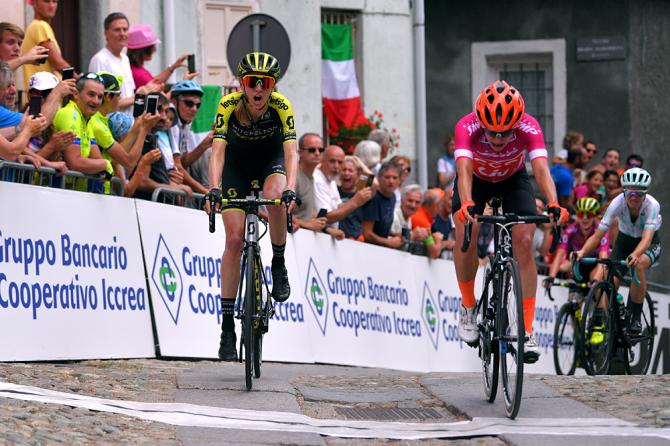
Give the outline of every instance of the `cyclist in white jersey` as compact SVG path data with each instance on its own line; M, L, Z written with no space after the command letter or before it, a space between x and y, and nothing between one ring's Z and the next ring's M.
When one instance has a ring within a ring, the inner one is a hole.
M641 329L641 323L640 319L647 287L646 276L646 270L657 262L661 253L660 238L658 234L662 221L659 202L647 193L651 180L651 176L645 169L635 167L627 170L620 176L624 192L613 199L594 234L587 240L582 248L575 253L577 260L596 248L614 220L618 221L618 235L611 256L612 260L627 260L628 268L634 268L640 283L631 283L630 292L632 315L629 327L630 333L639 333ZM619 280L615 279L617 287Z

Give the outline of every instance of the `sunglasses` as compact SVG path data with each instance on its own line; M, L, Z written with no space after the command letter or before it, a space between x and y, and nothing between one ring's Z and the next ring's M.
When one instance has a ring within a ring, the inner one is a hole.
M589 153L591 153L595 154L597 150L596 149L592 149L586 148L584 150Z
M647 192L642 190L624 190L624 193L625 197L640 198L644 197L645 196Z
M265 90L273 88L275 84L275 80L273 77L265 76L254 75L250 75L242 78L242 82L246 87L250 88L254 88L259 85Z
M310 153L310 154L314 154L318 150L319 153L323 153L325 150L325 148L323 147L310 147L309 148L305 148L301 149L304 150Z
M591 212L584 212L578 211L577 213L576 211L576 216L581 219L587 218L591 218L595 217L596 214Z
M513 133L515 129L511 129L506 131L493 131L488 129L484 129L484 133L488 136L493 137L502 137L504 138L509 136Z
M81 78L86 79L95 80L99 82L104 84L103 80L101 76L94 72L87 72L81 76Z
M633 162L629 162L628 165L630 168L634 168L636 167L641 168L642 166L642 164Z
M197 102L187 99L186 99L179 101L182 102L186 107L191 108L196 107L198 110L201 106L201 102Z

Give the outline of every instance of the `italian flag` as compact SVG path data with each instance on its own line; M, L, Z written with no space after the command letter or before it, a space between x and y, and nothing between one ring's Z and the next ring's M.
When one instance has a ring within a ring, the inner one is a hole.
M322 24L322 86L323 104L328 124L328 133L332 136L337 135L340 127L353 128L363 124L370 125L369 121L362 112L360 101L360 93L357 82L353 57L352 34L352 24Z
M221 95L221 87L217 85L201 85L204 91L204 95L201 99L202 104L191 126L191 131L198 136L198 143L204 139L212 128L215 118L216 112Z

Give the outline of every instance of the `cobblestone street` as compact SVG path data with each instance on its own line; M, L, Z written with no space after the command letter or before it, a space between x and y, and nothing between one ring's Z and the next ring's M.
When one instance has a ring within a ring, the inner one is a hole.
M140 359L54 363L0 363L0 379L7 382L103 398L149 402L174 402L178 379L179 374L195 370L237 366L209 361L168 361ZM0 444L49 444L57 442L76 444L121 443L126 444L180 444L174 426L113 414L53 404L46 404L4 398L0 407ZM309 371L313 366L304 366L304 374L288 383L295 389L295 397L303 414L316 418L344 419L336 408L401 408L434 409L441 419L428 421L450 422L464 420L462 416L453 413L420 382L419 378L433 376L380 370L374 375L372 369L341 368L342 374L320 374ZM624 376L572 377L528 375L529 379L539 381L565 396L579 401L597 410L627 421L661 427L670 425L670 376ZM423 441L422 444L452 444L485 445L506 444L495 436L469 440ZM353 444L374 445L390 443L384 440L358 440L323 438L327 445ZM374 396L384 394L383 400ZM240 381L244 377L240 367ZM397 441L392 444L409 444Z

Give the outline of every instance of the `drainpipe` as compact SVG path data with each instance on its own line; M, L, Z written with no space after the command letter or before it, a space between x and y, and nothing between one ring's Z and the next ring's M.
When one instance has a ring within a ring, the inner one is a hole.
M418 173L418 181L422 188L427 188L428 184L427 164L428 160L427 153L426 87L425 82L426 75L425 68L425 33L424 4L424 0L414 0L414 18L413 22L414 38L415 95L415 116L416 120L415 124L416 132L416 161Z
M163 0L163 29L164 31L162 40L163 44L165 61L163 66L167 66L176 60L175 51L174 3L174 0ZM174 83L174 73L169 78L167 82Z

